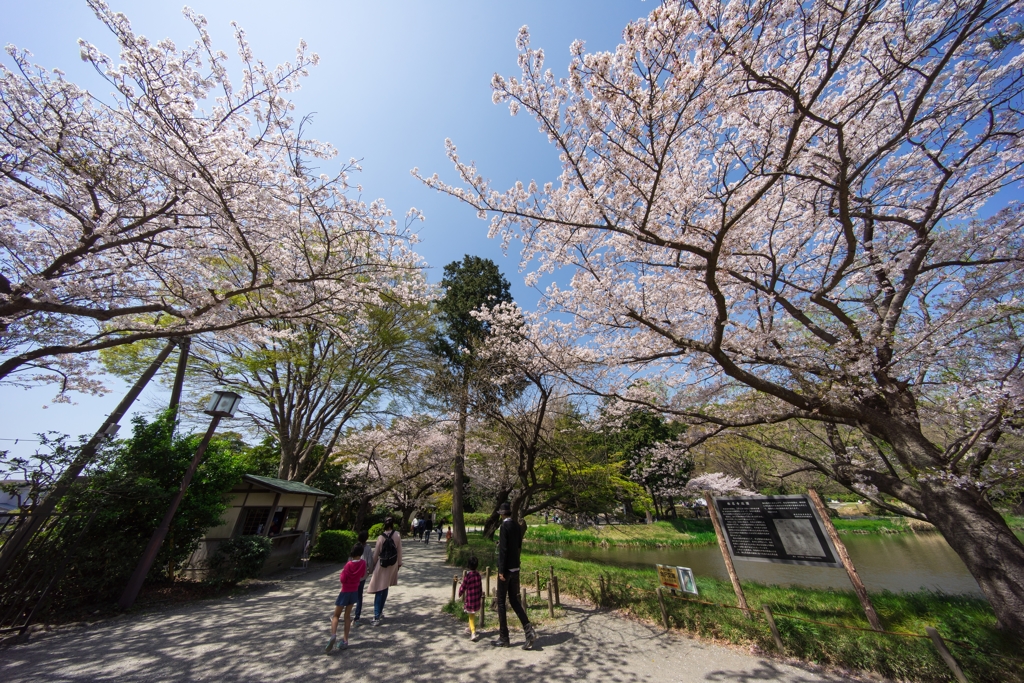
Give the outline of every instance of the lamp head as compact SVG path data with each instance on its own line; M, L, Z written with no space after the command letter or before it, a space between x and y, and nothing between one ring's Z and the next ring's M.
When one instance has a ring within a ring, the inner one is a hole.
M204 412L209 415L216 417L229 418L233 417L241 399L240 395L236 393L228 391L215 391L207 407Z

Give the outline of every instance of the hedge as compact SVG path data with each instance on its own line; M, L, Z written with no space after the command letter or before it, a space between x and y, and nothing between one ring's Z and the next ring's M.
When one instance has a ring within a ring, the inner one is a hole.
M345 530L325 530L320 533L315 547L312 554L313 559L323 560L331 562L343 562L347 561L349 553L358 540L356 532Z

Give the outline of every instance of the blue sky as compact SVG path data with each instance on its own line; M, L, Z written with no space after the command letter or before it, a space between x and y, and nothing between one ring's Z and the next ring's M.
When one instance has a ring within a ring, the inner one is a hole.
M431 267L430 281L438 281L442 266L469 253L494 259L512 283L514 296L525 308L533 308L538 295L524 286L515 251L504 257L497 242L486 239L486 225L469 208L425 188L409 174L412 167L455 180L444 153L444 138L453 138L463 159L476 161L482 172L503 187L520 180L553 180L558 172L557 155L528 116L510 117L506 107L491 104L490 78L495 71L507 76L517 74L515 39L521 25L530 26L533 47L544 47L548 65L557 76L565 75L571 41L582 38L590 51L614 49L627 22L648 13L656 4L639 0L518 0L512 3L453 1L438 2L345 0L292 2L195 0L188 6L207 17L215 46L235 58L231 20L244 28L256 56L272 64L290 60L301 37L322 59L295 97L298 116L315 112L311 136L334 144L341 160L361 158L364 199L383 198L399 217L412 205L425 213L418 249ZM77 40L83 37L115 56L118 48L82 0L38 0L31 2L3 1L0 42L32 51L36 64L63 70L73 81L104 94L109 89L79 57ZM35 433L52 429L75 435L92 432L120 399L124 385L112 379L111 393L101 398L76 396L77 405L47 405L55 392L47 386L29 391L0 387L0 448L21 454L33 453ZM181 46L194 41L194 29L181 15L182 3L162 0L110 0L111 8L126 13L136 31L154 40L169 37ZM145 412L162 403L158 388L145 393L136 405Z

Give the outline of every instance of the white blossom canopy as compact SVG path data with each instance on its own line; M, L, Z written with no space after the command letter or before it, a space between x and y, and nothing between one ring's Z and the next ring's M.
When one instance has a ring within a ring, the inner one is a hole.
M203 18L185 9L199 39L180 51L169 39L154 43L133 32L126 16L111 11L102 0L88 0L96 15L121 43L120 60L113 60L82 40L81 53L114 89L109 97L99 97L68 81L62 72L32 65L29 53L8 46L11 65L0 65L0 381L26 385L43 381L60 381L64 389L99 390L89 373L89 352L136 340L234 328L268 318L306 318L352 310L386 290L392 297L420 296L413 284L403 290L403 274L420 267L407 224L415 210L400 225L381 201L353 200L350 174L359 169L354 159L330 175L316 173L312 163L329 161L336 153L329 145L305 138L288 97L318 59L301 42L293 62L270 68L252 54L242 29L235 29L242 79L237 85L229 80L226 55L213 47Z

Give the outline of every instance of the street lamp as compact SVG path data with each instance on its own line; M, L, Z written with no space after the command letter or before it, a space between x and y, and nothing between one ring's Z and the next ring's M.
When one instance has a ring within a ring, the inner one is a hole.
M215 391L204 413L213 416L209 428L200 443L180 486L179 490L167 511L161 523L154 532L146 549L126 587L118 603L119 608L127 609L133 604L168 532L170 525L190 482L221 419L233 417L241 399L239 394L228 391Z
M203 411L207 414L217 418L233 418L241 398L239 394L228 391L215 391L209 402L207 408Z

